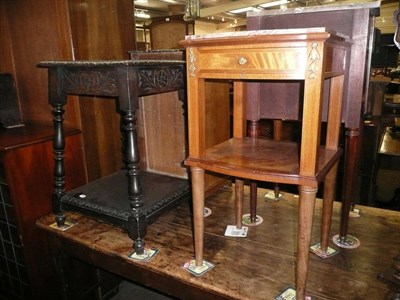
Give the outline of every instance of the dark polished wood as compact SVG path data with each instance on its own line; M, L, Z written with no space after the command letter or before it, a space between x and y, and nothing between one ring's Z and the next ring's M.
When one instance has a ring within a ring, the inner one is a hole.
M1 246L0 257L1 264L0 273L0 298L6 295L10 299L55 299L60 297L60 292L56 284L56 275L54 270L45 235L36 228L35 223L38 218L51 212L51 196L53 189L52 178L54 170L52 141L54 136L54 131L51 124L40 124L28 123L22 127L6 129L0 129L0 159L1 175L0 242ZM69 154L65 157L66 181L66 188L71 189L86 183L86 175L83 161L82 138L79 130L68 128L65 129L66 150Z
M368 205L369 203L373 203L374 199L376 175L376 169L378 166L378 151L382 129L382 118L381 116L383 103L385 96L385 91L390 81L390 77L371 77L369 82L368 99L366 108L366 112L363 117L363 126L360 127L360 149L362 149L359 156L359 167L360 185L359 196L355 196L355 200L359 198L359 203L363 205Z
M307 7L300 9L289 9L280 11L274 10L248 14L247 30L316 27L322 26L353 39L353 43L347 59L348 66L348 76L344 84L344 99L342 121L345 125L346 129L347 142L344 156L349 165L344 166L343 193L341 197L343 203L342 222L340 233L341 239L347 239L350 209L354 203L359 203L359 199L354 199L358 194L357 178L359 145L359 129L362 123L361 116L368 108L367 101L372 44L373 38L374 16L379 15L380 2L372 2L363 4L314 7ZM276 115L288 120L299 120L296 91L302 88L298 83L283 83L279 88L265 83L258 87L254 87L248 97L262 97L267 94L269 99L263 99L263 106L248 109L248 119L253 120L260 118L276 119ZM325 91L325 102L327 96Z
M355 192L354 188L356 178L353 172L357 167L357 159L358 151L357 153L359 138L359 132L358 128L356 129L348 128L346 134L346 144L347 150L345 156L345 162L344 166L345 170L344 175L344 183L343 191L344 195L348 195L347 200L343 199L342 202L342 216L340 233L340 237L344 243L348 233L349 219L349 213L351 209L351 206L355 204L354 200Z
M281 290L293 282L296 256L296 242L298 197L285 192L280 201L266 201L264 196L268 191L261 188L257 189L258 213L264 221L261 225L250 227L247 238L239 240L223 236L227 225L235 222L235 210L232 204L235 198L234 187L221 189L206 200L206 206L212 210L212 214L205 219L205 248L206 256L211 258L217 267L200 277L195 277L182 268L183 264L192 259L193 248L192 227L192 211L189 202L183 202L174 209L160 217L148 227L148 236L146 240L149 246L159 249L158 254L148 263L138 262L127 257L131 252L129 236L121 229L79 214L69 214L68 217L78 221L77 225L63 233L49 226L54 220L54 215L49 215L40 219L37 224L46 233L56 253L61 252L76 257L133 281L164 292L181 299L240 299L257 300L274 299ZM400 240L400 212L390 211L371 207L359 206L361 217L352 219L354 223L353 234L360 238L361 246L355 250L339 249L331 243L330 247L340 250L338 254L328 259L323 260L316 256L310 256L308 283L308 292L313 298L321 300L333 300L362 299L371 300L382 299L389 290L387 285L377 279L377 275L386 271L392 264L393 260L398 254L398 245L392 241ZM332 229L338 232L340 225L340 203L335 202L333 208ZM322 211L322 200L316 199L315 218L320 219ZM319 242L319 232L316 225L313 231L312 242ZM244 197L249 198L249 188L245 187ZM249 202L244 200L244 211L249 208Z
M47 122L49 116L48 93L47 85L48 81L46 70L36 68L37 63L44 60L129 59L128 51L135 49L135 31L134 6L131 0L111 0L103 1L100 6L98 0L45 0L30 2L0 0L0 45L2 56L0 71L13 74L16 84L18 101L24 121L32 121ZM89 97L83 97L79 102L76 96L71 96L65 108L65 124L81 130L84 144L86 166L89 181L108 175L118 170L121 166L121 142L119 136L112 134L119 129L119 115L108 113L115 110L115 102L105 100L91 101Z
M55 136L54 141L55 179L55 190L53 196L53 210L56 215L56 220L59 227L65 224L64 209L73 209L84 212L127 229L131 237L135 241L134 246L136 252L141 254L144 250L144 239L147 223L154 219L155 213L161 213L170 207L177 201L189 196L190 192L188 180L178 178L165 175L146 175L140 169L140 163L137 139L137 126L136 121L139 104L139 97L179 90L184 90L184 64L183 60L149 59L134 59L114 61L50 61L39 63L39 67L49 68L49 100L53 109ZM117 111L121 117L121 128L115 135L121 135L122 139L123 176L118 172L93 182L78 191L71 191L71 195L66 194L65 184L64 153L63 108L67 102L67 95L87 95L104 97L117 98ZM152 194L152 190L160 192ZM123 184L116 183L123 180Z
M12 74L8 73L0 73L0 96L1 100L0 105L0 123L3 127L8 128L23 126L23 121L22 123L20 109L17 102L16 91Z
M379 278L387 282L391 289L386 298L391 300L400 299L400 255L397 255L393 261L392 268L388 271L379 275ZM398 133L394 138L390 137L385 141L386 135L388 129L385 129L385 131L380 151L381 152L382 147L385 142L391 145L387 147L384 147L384 153L388 151L388 154L396 155L400 155L400 146ZM399 9L395 17L396 30L394 38L395 45L400 49L400 2L399 4ZM398 115L400 110L398 106L397 109L393 109L392 112ZM393 143L392 144L392 140L398 140Z

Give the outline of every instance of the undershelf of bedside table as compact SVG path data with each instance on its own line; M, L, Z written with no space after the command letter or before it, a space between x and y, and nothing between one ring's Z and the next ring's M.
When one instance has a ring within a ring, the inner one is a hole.
M127 223L131 211L130 202L128 198L128 180L124 169L115 173L68 192L62 199L62 206L64 210L76 211L95 218L118 226L127 230ZM191 199L191 191L189 181L185 179L164 175L141 171L140 175L143 197L143 205L140 210L146 215L146 220L148 224L152 223L158 216L167 211L176 205L181 201Z
M299 144L292 142L281 141L277 142L269 139L254 139L250 138L240 139L233 138L206 150L206 154L198 158L189 157L185 162L188 166L196 166L206 170L232 176L256 180L284 183L293 184L304 184L310 182L321 181L324 176L339 158L342 150L329 150L321 146L319 150L319 156L318 169L315 176L299 176Z

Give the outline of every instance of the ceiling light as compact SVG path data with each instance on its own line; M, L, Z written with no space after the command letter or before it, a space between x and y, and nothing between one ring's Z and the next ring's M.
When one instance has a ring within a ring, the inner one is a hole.
M145 12L147 11L143 10L138 10L136 8L134 14L136 18L143 19L149 19L150 17L150 15Z
M172 0L161 0L161 2L163 2L171 4L181 4L181 2L180 1Z
M190 21L200 17L200 0L186 0L185 10L184 19L186 21Z
M263 8L272 7L274 6L281 5L289 3L289 1L287 0L280 0L276 1L269 2L262 4L258 5L258 6Z
M253 9L253 7L245 7L243 8L237 9L229 11L230 13L237 14L246 12L254 10Z

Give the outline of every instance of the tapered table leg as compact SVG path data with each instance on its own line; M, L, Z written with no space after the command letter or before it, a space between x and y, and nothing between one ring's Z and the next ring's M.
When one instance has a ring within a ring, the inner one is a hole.
M192 183L193 215L194 213L194 224L195 262L197 268L203 265L204 229L204 176L205 172L203 169L195 167L191 167Z
M344 248L356 248L359 244L359 240L355 237L348 234L349 218L349 214L351 209L354 192L355 180L356 176L359 133L358 129L354 129L348 128L346 132L346 144L345 163L344 180L344 184L341 214L340 232L338 235L334 236L333 240L337 246Z
M251 223L255 223L257 219L257 182L251 180L250 185L250 221ZM248 126L248 135L252 138L257 139L260 135L260 125L258 120L256 121L251 121L249 125Z
M333 203L335 198L336 178L337 175L338 161L325 177L324 186L323 205L322 210L321 233L321 240L320 247L322 251L326 253L328 248L330 231L333 207Z
M298 228L297 251L296 283L296 300L305 299L309 256L309 250L311 238L314 211L317 188L304 186L299 186L299 207Z
M236 227L241 230L242 226L243 206L244 184L244 181L241 179L235 179L235 198L236 218Z

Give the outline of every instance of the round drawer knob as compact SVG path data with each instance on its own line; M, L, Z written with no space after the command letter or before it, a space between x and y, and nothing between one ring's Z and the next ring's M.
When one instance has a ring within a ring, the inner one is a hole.
M247 63L247 59L243 57L240 57L238 61L239 65L243 65Z

